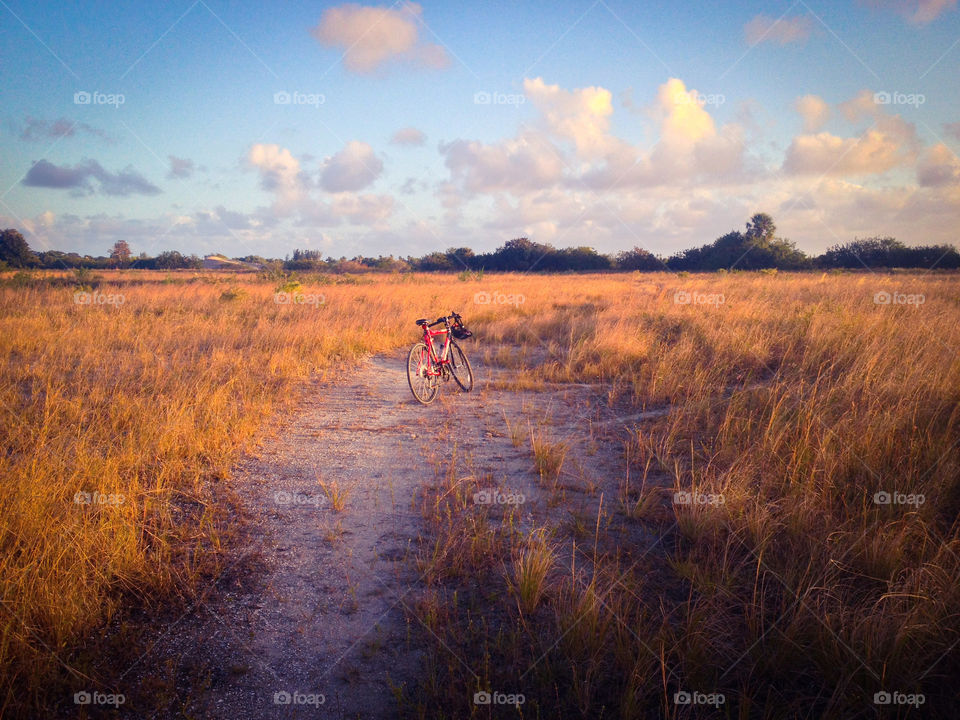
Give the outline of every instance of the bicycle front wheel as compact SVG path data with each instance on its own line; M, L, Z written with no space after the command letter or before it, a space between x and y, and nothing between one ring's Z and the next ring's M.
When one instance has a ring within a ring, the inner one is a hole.
M438 377L429 374L432 367L429 351L425 343L419 342L412 347L408 358L407 375L410 388L416 400L425 405L433 401L436 397L439 391Z
M474 377L471 365L465 354L458 344L451 339L450 356L450 366L451 372L456 382L464 392L469 392L473 389L474 383Z

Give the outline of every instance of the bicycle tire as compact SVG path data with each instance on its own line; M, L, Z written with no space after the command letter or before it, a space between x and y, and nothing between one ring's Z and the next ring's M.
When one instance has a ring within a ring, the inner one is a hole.
M463 392L471 392L474 386L474 377L471 365L467 357L456 341L451 339L450 358L450 369L454 379Z
M432 402L439 392L439 385L438 378L426 374L431 364L427 346L422 342L418 342L411 348L408 358L407 371L408 383L415 399L420 403L426 405Z

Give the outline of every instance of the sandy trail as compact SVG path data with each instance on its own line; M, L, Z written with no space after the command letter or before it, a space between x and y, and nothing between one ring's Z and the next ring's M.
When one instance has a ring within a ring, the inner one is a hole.
M421 525L415 500L424 480L432 478L440 460L456 450L459 465L526 496L526 523L531 527L573 511L593 513L601 492L612 498L623 467L611 441L622 428L615 413L603 408L601 400L587 385L537 394L493 389L492 381L504 371L484 367L475 347L467 347L478 382L469 396L448 382L432 406L415 404L405 379L406 350L365 360L344 380L321 387L274 435L264 438L257 454L243 458L234 469L232 484L240 495L251 522L242 544L231 551L216 591L166 634L143 671L166 661L166 674L176 678L175 701L155 717L266 718L315 717L346 718L390 718L397 713L396 693L418 681L421 663L417 622L408 611L419 588L414 554ZM564 508L549 507L536 481L528 439L516 447L510 439L509 426L538 426L572 446L564 474L572 489ZM336 508L321 482L343 494L343 508Z

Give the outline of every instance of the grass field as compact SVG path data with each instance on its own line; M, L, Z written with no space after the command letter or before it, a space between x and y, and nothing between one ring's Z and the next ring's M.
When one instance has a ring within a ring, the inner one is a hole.
M876 692L924 695L924 712L948 714L958 706L953 680L960 674L960 359L960 277L940 274L675 274L301 277L301 287L247 274L104 272L97 278L6 275L0 294L0 477L0 581L3 590L0 709L25 712L67 686L63 658L85 672L77 650L85 637L131 607L157 607L185 596L216 568L232 461L273 418L294 407L310 378L348 370L358 357L413 343L413 318L460 310L489 360L510 370L506 385L538 389L566 383L593 383L603 388L597 401L670 411L635 427L621 447L629 469L581 538L555 525L520 534L511 522L490 522L453 465L442 471L423 505L425 535L421 563L427 588L417 609L434 642L423 684L405 706L411 716L432 716L441 707L457 718L476 711L461 691L516 688L528 698L522 713L532 717L687 717L719 711L740 717L874 717ZM519 435L547 483L567 458L559 440ZM449 648L487 669L481 683L465 675ZM661 539L655 552L634 541L639 530Z

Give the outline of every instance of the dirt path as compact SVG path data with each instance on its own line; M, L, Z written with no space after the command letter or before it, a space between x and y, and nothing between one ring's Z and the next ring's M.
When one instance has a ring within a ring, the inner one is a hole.
M166 673L175 678L177 700L169 705L168 717L251 718L327 717L334 718L388 718L396 715L396 693L418 681L421 657L407 608L415 599L419 581L411 558L420 529L415 497L425 477L432 477L438 460L454 449L470 472L486 474L499 486L524 493L530 526L550 515L594 511L601 492L613 497L622 466L613 442L622 425L587 385L543 393L523 393L493 389L492 380L503 372L485 368L476 350L472 354L478 384L471 395L460 394L450 382L431 407L414 403L405 379L405 352L368 359L347 380L321 388L275 435L264 439L259 454L243 459L234 470L233 482L254 522L247 534L249 545L235 549L215 594L169 632L149 668L169 657ZM536 426L572 447L563 473L572 491L565 508L550 508L539 490L531 456L528 430Z

